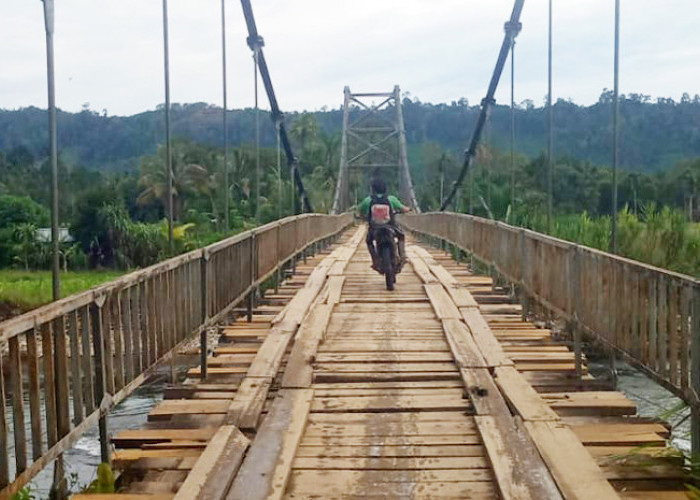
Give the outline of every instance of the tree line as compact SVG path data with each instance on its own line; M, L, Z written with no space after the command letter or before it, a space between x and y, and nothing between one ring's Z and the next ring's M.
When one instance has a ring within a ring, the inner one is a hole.
M137 168L121 172L99 170L76 165L70 161L69 155L61 155L59 165L60 219L71 235L61 245L64 268L115 268L126 269L147 266L169 256L167 217L167 181L164 145L159 145L155 153L141 157ZM263 147L258 150L251 144L243 144L230 149L227 162L229 185L224 182L224 154L221 148L179 137L172 144L173 195L173 215L176 222L175 235L176 253L194 249L240 231L295 213L296 197L284 156L275 148ZM31 269L48 267L50 258L49 243L38 230L49 225L49 166L45 158L35 157L27 147L16 147L6 152L0 151L0 267L14 266ZM312 115L301 115L291 126L290 133L299 153L299 167L317 211L330 211L335 184L340 137L322 133ZM230 229L225 227L226 196L229 200Z
M700 156L700 96L684 95L679 102L668 98L652 99L644 94L621 95L621 165L628 170L649 172L669 168L681 160ZM155 154L165 131L161 109L126 117L108 115L107 110L93 111L87 103L82 111L77 113L58 112L61 151L66 161L92 168L121 171L137 168L142 157ZM568 100L560 99L554 104L554 141L556 150L572 158L600 165L610 164L612 93L606 89L594 105L580 106ZM423 103L417 98L405 97L402 102L408 144L416 146L429 142L438 143L445 151L460 151L465 147L480 107L462 99L444 104ZM45 156L48 142L45 111L30 107L16 110L0 110L0 150L9 153L19 146L35 157ZM172 125L175 136L217 147L224 146L221 131L221 108L206 103L172 104ZM526 99L516 107L516 149L530 158L535 157L546 147L547 127L547 110ZM251 144L255 137L255 109L229 110L229 144ZM492 110L489 131L492 144L502 150L510 147L510 108L497 104ZM324 109L311 113L323 133L330 137L340 134L342 123L342 108ZM264 147L275 148L276 132L267 112L261 110L261 140ZM293 122L305 113L289 113L288 121Z

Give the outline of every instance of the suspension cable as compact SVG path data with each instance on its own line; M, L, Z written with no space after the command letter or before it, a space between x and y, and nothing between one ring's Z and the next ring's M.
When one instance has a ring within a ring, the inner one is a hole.
M511 46L511 125L511 141L510 145L511 173L510 191L511 203L511 213L514 214L515 206L515 155L514 151L515 145L515 39Z
M466 151L461 171L448 196L443 202L440 210L444 211L452 202L459 187L463 181L471 165L476 154L476 150L482 134L488 110L495 102L494 97L507 57L513 41L521 29L521 24L519 21L523 6L525 0L515 0L514 7L509 21L505 23L505 35L491 80L488 89L486 97L481 101L481 110L474 130L471 139L469 147Z
M254 72L254 82L255 128L255 143L256 165L255 177L256 181L256 199L255 218L258 223L260 223L260 199L261 201L260 190L260 118L258 92L258 62L259 48L256 46L253 52Z
M293 181L298 191L303 210L307 212L313 212L313 209L304 186L300 173L297 167L297 159L294 155L283 119L283 114L280 109L277 101L262 47L264 46L264 40L258 33L251 5L249 0L241 0L244 15L249 35L247 39L247 43L251 50L258 49L258 65L261 78L267 94L271 110L271 117L274 123L280 122L280 138Z

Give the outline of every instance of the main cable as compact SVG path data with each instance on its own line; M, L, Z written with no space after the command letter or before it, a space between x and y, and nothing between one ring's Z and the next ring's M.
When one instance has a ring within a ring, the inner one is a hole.
M482 135L489 108L495 103L494 96L510 49L515 38L520 31L522 26L519 20L524 4L524 0L516 0L514 6L511 16L509 21L505 23L505 34L504 38L497 61L488 89L486 97L482 100L480 113L473 133L471 138L469 147L465 152L465 156L460 174L454 183L449 195L443 202L440 210L444 211L452 202L458 189L462 183L476 155L477 148Z

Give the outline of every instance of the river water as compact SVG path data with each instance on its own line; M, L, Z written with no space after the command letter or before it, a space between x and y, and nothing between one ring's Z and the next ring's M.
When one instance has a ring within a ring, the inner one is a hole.
M638 408L638 415L653 418L660 418L672 425L671 445L689 454L691 449L690 430L691 426L690 419L690 410L680 399L629 365L617 360L616 367L618 376L616 389L626 394L628 398L636 403ZM599 359L589 358L588 366L590 372L593 376L602 378L609 377L610 371L608 363Z
M146 421L148 414L155 405L162 400L162 395L164 384L164 377L155 377L153 382L142 386L110 412L108 419L109 434L114 434L122 430L141 428ZM100 448L98 428L94 426L81 436L72 449L64 453L64 464L70 490L74 492L79 492L96 479L96 473L100 460ZM44 469L31 483L29 487L35 500L47 499L53 478L53 465Z

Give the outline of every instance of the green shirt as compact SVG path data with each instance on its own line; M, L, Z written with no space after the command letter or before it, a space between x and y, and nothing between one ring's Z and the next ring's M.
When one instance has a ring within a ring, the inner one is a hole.
M371 196L368 196L359 204L357 209L359 214L364 217L368 217L367 216L371 202ZM388 200L391 207L394 212L400 213L403 211L404 207L398 198L392 195L388 195ZM382 198L382 195L377 197Z

